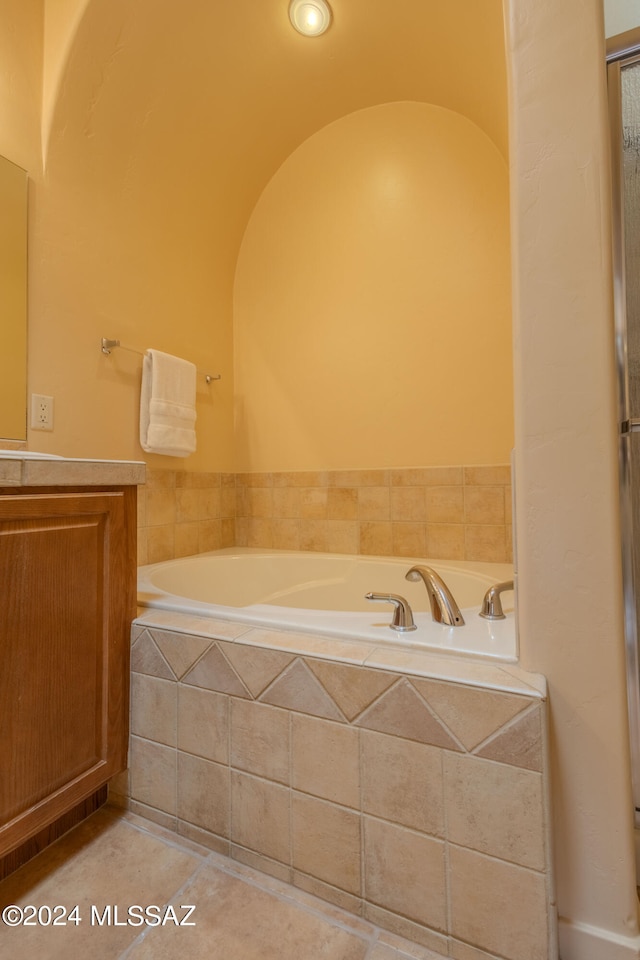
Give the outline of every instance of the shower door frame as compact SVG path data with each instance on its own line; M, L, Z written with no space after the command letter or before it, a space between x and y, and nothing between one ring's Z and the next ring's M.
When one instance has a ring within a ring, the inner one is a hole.
M640 61L640 28L607 40L607 74L611 153L613 259L613 282L619 433L620 515L628 711L633 796L636 828L640 828L640 667L638 610L634 574L633 495L634 483L631 445L634 432L638 432L638 442L640 442L640 421L637 425L630 421L627 369L627 309L625 267L625 229L622 120L622 93L621 72L624 67ZM637 492L640 497L640 477L636 477Z

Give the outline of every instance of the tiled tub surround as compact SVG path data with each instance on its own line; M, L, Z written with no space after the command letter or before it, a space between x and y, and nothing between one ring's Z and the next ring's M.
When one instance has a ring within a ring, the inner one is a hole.
M548 815L545 693L543 680L512 666L398 651L377 651L367 644L267 630L155 611L135 620L132 635L132 736L129 781L120 777L114 791L128 794L131 809L215 850L334 903L391 931L456 960L546 960L555 956Z
M228 546L242 546L388 556L427 556L441 559L511 562L511 481L509 465L308 472L281 472L248 474L192 473L148 469L148 484L139 491L140 564L146 564Z

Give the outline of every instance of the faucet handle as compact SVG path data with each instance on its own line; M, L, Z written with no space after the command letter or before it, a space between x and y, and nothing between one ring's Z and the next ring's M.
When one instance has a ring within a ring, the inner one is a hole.
M408 602L403 597L393 594L383 594L370 592L364 595L366 600L390 603L394 606L394 611L392 621L389 627L399 632L409 632L417 629L413 619L411 608Z
M479 615L481 617L488 620L506 619L506 616L503 611L500 593L514 589L514 580L494 584L487 592L484 597Z

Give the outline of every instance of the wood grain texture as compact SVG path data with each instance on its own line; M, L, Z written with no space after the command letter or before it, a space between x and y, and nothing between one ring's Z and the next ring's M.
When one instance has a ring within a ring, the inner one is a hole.
M128 713L129 634L135 601L135 491L134 487L102 490L32 490L0 492L0 740L0 857L16 847L84 800L126 765Z

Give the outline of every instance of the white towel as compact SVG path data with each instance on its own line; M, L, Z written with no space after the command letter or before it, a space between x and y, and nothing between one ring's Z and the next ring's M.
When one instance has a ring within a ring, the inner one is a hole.
M196 368L191 362L149 348L144 356L143 365L140 410L140 442L144 451L185 458L196 450L195 422Z

